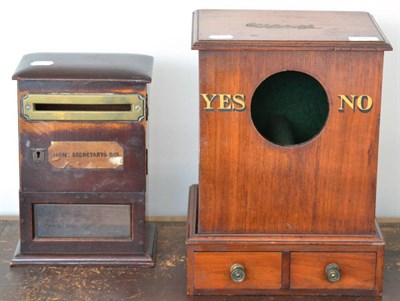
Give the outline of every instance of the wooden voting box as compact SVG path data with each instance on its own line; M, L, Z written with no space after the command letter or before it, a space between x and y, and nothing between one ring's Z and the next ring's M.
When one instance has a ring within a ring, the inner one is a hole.
M145 206L147 163L146 140L147 98L147 86L151 81L153 58L145 55L117 54L35 53L23 57L13 77L18 81L20 172L20 244L12 261L12 265L30 264L128 264L154 266L152 256L154 247L155 227L150 224L145 225Z
M383 250L384 242L375 218L378 141L383 61L383 53L392 48L369 13L361 12L251 11L231 10L202 10L194 12L192 49L199 50L200 159L199 184L190 187L187 247L187 294L269 294L284 295L295 294L380 295L382 288Z

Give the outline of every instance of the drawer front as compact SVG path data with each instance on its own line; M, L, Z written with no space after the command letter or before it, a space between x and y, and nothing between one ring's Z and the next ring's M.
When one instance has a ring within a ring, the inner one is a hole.
M333 252L329 253L323 252L291 252L290 288L295 289L373 289L375 285L376 257L376 252L355 253L351 252L346 253L342 252ZM331 282L327 278L327 274L329 270L336 274L336 267L330 264L336 264L339 268L340 279L335 282Z
M197 289L277 289L281 288L282 262L282 257L280 252L194 252L194 287ZM240 282L236 282L231 279L231 269L235 264L239 264L243 266L245 278Z

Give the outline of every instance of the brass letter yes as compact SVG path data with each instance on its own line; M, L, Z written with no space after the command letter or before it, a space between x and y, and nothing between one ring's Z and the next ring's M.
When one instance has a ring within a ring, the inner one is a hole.
M245 100L245 95L243 94L201 94L201 96L206 103L205 110L208 111L214 111L213 103L217 103L214 108L220 111L242 111L246 109ZM217 100L219 101L214 101Z

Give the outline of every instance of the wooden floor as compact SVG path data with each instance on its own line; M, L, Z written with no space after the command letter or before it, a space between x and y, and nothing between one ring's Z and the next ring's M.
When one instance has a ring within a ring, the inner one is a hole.
M226 296L218 297L207 296L203 297L190 297L186 295L185 231L186 227L185 223L157 223L158 231L156 262L156 268L102 267L86 267L72 266L68 267L34 266L9 268L9 262L14 252L19 235L18 225L17 221L0 221L0 250L1 254L0 269L0 301L23 300L45 300L49 301L64 300L90 300L98 301L105 300L109 301L138 300L170 300L174 301L185 300L208 300L212 301L223 300L231 301L242 300L291 301L319 300L326 301L340 300L345 301L355 301L378 300L373 298L335 297L270 297L266 296L250 297L243 296L239 297ZM400 301L400 224L381 224L382 230L386 240L385 263L385 273L383 301Z

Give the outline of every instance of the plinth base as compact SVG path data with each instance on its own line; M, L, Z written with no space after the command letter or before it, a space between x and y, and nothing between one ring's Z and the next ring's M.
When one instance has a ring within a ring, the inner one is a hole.
M154 267L155 263L155 252L157 231L155 223L146 223L146 249L144 253L140 253L119 255L112 254L108 255L102 254L101 255L85 254L21 254L20 249L20 243L18 243L14 256L11 262L11 266L34 265L102 265L106 266L127 265L133 266Z
M381 295L382 287L384 251L384 242L378 225L376 225L376 233L371 235L269 234L231 234L209 233L203 234L197 232L197 210L198 188L196 184L190 188L189 200L188 233L186 242L187 248L187 294L192 295L333 295L376 296ZM338 270L328 270L332 263L337 265ZM330 271L339 274L339 279L334 278ZM244 268L234 272L233 268L237 269L238 264Z

